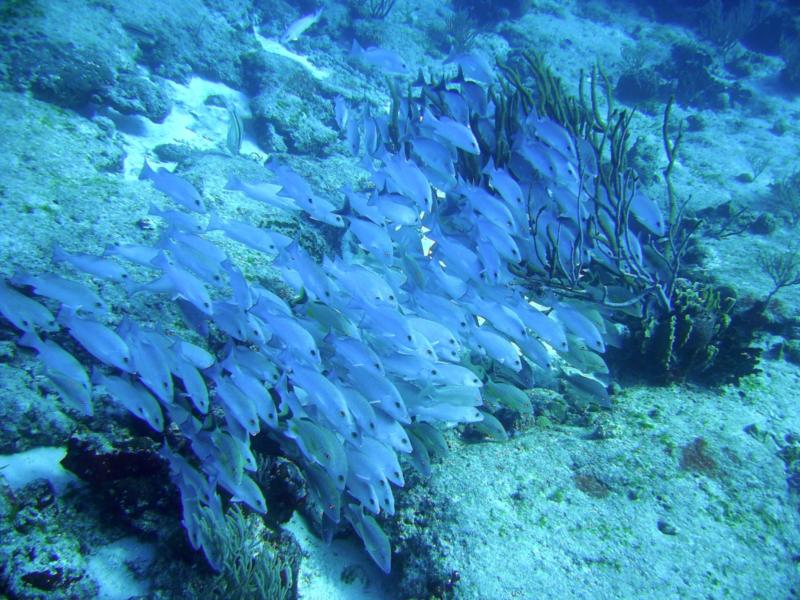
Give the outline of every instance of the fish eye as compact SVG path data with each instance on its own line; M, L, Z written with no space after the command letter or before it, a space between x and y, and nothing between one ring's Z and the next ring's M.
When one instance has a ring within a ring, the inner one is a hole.
M311 348L310 353L312 356L316 356L316 352L313 348L312 350Z
M438 370L436 369L432 369L431 372L432 375L436 375L438 374Z
M330 453L326 452L325 451L324 455L323 455L326 460L330 460L331 456Z
M96 302L95 301L94 306L97 308L102 308L102 302L98 302L100 301Z
M346 417L346 412L342 410L339 411L339 416L343 418Z
M338 478L337 476L338 481L343 482L344 480L344 476L342 475L338 475Z
M402 406L400 402L399 401L395 401L395 407L399 409Z
M354 439L358 438L358 436L357 432L353 431L351 433L351 437Z

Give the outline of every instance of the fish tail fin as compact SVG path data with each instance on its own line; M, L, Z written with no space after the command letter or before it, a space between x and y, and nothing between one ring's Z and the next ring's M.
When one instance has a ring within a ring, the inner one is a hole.
M139 175L139 179L142 180L148 179L152 179L156 172L151 168L145 157L142 168Z
M101 370L95 365L91 370L90 380L93 385L103 385L104 376Z
M52 250L52 260L57 263L62 263L68 261L69 257L67 253L59 243L54 243Z
M75 310L63 303L56 317L57 322L69 327L69 324L75 316Z
M222 230L224 227L224 225L220 218L218 212L211 210L209 220L205 231Z
M241 191L243 190L243 184L241 180L237 175L233 174L229 174L226 184L224 189L228 190Z
M18 344L32 348L38 350L42 345L42 341L37 334L33 331L26 331L17 341Z

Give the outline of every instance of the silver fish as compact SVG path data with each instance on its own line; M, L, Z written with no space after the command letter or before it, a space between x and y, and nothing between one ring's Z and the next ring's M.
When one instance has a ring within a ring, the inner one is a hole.
M318 22L324 9L320 8L317 11L303 16L291 23L280 39L281 44L285 44L298 40L301 35L308 29Z

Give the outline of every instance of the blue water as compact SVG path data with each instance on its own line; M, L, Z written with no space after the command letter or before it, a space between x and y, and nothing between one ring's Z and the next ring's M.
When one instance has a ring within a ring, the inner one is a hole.
M10 598L797 598L800 419L794 392L800 361L796 336L800 251L797 247L800 49L795 7L781 3L473 2L96 2L32 0L0 3L0 253L0 370L0 595Z

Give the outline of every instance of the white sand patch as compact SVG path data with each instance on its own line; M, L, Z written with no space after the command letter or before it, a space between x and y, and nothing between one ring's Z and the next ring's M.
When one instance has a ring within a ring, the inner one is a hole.
M336 539L328 546L312 532L303 518L296 513L285 527L292 533L305 553L300 568L298 587L299 596L305 600L372 600L379 598L390 600L395 597L392 591L391 577L384 576L371 560L361 544L356 539Z
M88 559L87 571L99 586L98 600L125 600L129 598L146 596L150 590L150 586L148 582L138 577L136 573L146 572L154 558L155 551L153 545L143 543L133 537L127 537L100 548Z
M125 116L117 114L108 114L115 122L125 142L126 157L124 171L126 179L137 179L145 157L155 166L159 164L152 154L152 149L161 144L185 144L197 150L227 153L225 144L230 118L227 108L206 104L208 97L214 95L224 98L227 103L235 106L245 123L251 116L249 109L249 98L244 94L221 83L209 81L199 77L193 77L187 85L167 81L174 107L163 123L155 123L141 116ZM255 144L245 136L242 142L241 154L263 154Z
M330 76L330 72L324 69L318 68L309 61L307 57L298 54L288 49L277 40L273 38L265 38L256 32L255 35L261 46L266 52L287 58L299 64L307 70L316 79L321 80Z
M0 474L8 483L12 490L17 490L37 479L48 479L58 495L69 485L79 481L73 474L62 467L60 461L66 456L66 448L60 447L41 447L11 455L0 455Z

